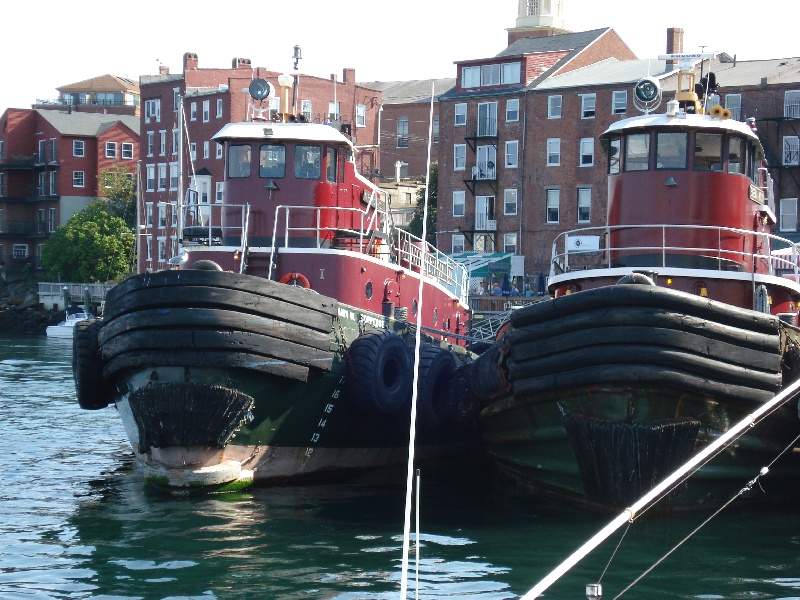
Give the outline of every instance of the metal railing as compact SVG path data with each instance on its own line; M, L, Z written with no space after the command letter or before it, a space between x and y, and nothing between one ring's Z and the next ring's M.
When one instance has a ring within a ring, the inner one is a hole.
M327 247L339 240L344 240L343 249L362 254L421 273L435 280L454 295L465 307L468 302L468 277L466 269L430 244L404 230L392 227L386 214L379 210L367 211L355 208L294 206L279 205L275 208L270 265L270 278L278 248L300 247L297 241L312 238L317 249ZM346 214L345 221L350 220L352 226L327 225L340 219ZM377 229L378 217L383 225L383 229Z
M626 225L577 229L560 233L553 242L551 260L551 276L572 271L591 269L608 269L623 266L655 268L679 267L723 271L765 272L778 276L790 276L795 282L800 283L799 251L790 240L772 234L727 227L661 224L657 225ZM646 244L625 244L613 245L612 238L632 234L637 242L645 238L655 242ZM677 241L690 236L707 241L703 246L680 245ZM776 242L781 247L787 247L792 250L784 256L772 255L771 250ZM596 238L598 247L580 248L587 238ZM755 264L762 266L762 271L756 271ZM668 244L670 238L676 241ZM709 244L714 238L716 243Z

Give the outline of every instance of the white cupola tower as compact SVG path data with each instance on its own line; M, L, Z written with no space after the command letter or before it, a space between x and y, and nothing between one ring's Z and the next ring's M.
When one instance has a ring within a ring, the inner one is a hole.
M565 0L518 0L518 14L515 27L507 30L509 35L509 46L517 39L532 37L542 37L569 33L565 28L565 22L563 12L563 5Z

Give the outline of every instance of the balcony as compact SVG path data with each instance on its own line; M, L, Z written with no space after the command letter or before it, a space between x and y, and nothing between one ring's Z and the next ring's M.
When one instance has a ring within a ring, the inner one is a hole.
M475 228L475 232L492 232L497 231L497 221L490 218L492 216L487 213L476 213Z

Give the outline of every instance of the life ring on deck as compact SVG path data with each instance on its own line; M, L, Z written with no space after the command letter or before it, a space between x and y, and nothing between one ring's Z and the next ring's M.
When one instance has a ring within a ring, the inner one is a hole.
M297 272L291 272L287 273L279 279L279 282L283 284L292 285L297 287L301 287L306 289L310 289L311 287L309 279L301 273Z
M352 344L348 350L347 356L348 366L346 388L347 397L355 406L364 410L382 415L393 415L409 405L412 382L408 347L400 336L388 330L363 332Z
M103 365L99 352L99 343L98 334L103 325L103 320L89 319L75 324L73 335L73 354L72 358L73 374L77 397L80 408L90 410L106 408L110 403L110 387L103 377Z

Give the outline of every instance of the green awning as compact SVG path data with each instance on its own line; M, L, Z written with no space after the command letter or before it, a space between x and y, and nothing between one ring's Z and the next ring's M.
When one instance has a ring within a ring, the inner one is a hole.
M451 258L466 268L468 272L469 277L482 277L482 278L495 276L500 277L510 273L511 267L511 253L475 253L471 252L450 255Z

